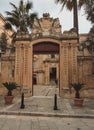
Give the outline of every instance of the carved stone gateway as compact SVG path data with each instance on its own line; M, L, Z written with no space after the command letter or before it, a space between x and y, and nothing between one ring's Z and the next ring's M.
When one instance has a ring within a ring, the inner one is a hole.
M35 19L34 22L31 35L20 33L22 34L17 34L15 41L16 45L16 50L15 69L15 81L22 87L26 89L27 87L28 93L32 94L33 74L33 69L32 71L33 65L33 54L36 53L50 53L48 54L54 53L59 54L59 59L58 63L59 69L57 66L58 70L59 85L60 91L59 93L61 97L62 95L62 90L65 89L69 89L70 82L71 83L73 83L78 81L77 76L77 44L78 38L76 33L73 29L62 34L61 30L61 26L58 18L53 19L52 17L51 19L49 13L45 13L44 15L43 13L43 18L39 19ZM50 64L54 65L51 63L50 63Z

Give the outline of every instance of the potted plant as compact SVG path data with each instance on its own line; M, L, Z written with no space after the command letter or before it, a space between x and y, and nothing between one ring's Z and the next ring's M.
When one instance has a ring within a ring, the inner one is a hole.
M82 106L83 104L83 98L80 97L80 91L84 86L84 84L77 82L79 83L74 83L70 85L74 88L75 92L75 96L74 101L75 106Z
M12 95L12 91L17 88L17 84L14 82L6 82L2 84L4 85L3 86L6 88L7 88L8 91L6 96L5 97L5 104L12 104L12 103L14 96Z

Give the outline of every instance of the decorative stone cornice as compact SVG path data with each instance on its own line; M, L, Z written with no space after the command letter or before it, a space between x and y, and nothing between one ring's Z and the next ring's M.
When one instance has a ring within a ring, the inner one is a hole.
M18 32L15 37L14 40L17 41L27 40L31 40L31 37L29 33L23 32Z
M63 35L61 31L61 26L58 18L51 18L49 13L44 13L43 16L43 18L37 19L39 18L34 19L34 23L32 29L32 33L30 34L27 32L17 32L15 39L16 41L19 40L17 41L24 40L32 40L46 37L58 39L63 40L78 39L78 36L75 28L73 28L68 31L64 31Z
M77 60L80 61L88 60L92 60L92 56L77 56Z
M52 63L59 63L59 59L53 59L47 58L49 59L46 59L42 62L47 63L45 62Z
M64 31L62 35L62 39L67 39L65 40L74 39L78 39L79 37L78 36L75 28L73 28L68 31Z
M11 56L2 56L2 61L15 61L15 55Z

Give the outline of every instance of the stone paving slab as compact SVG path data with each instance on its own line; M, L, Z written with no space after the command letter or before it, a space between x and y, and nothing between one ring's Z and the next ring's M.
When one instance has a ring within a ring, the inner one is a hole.
M54 110L53 107L54 109L54 97L52 96L42 96L38 97L29 97L24 99L25 108L24 109L20 109L21 103L20 99L15 99L14 103L11 105L5 105L3 101L1 99L0 102L0 114L13 115L19 115L36 116L45 116L62 117L72 117L89 118L94 118L94 100L92 99L86 99L85 98L83 107L78 107L74 106L73 101L72 99L66 99L58 97L57 100L57 104L58 110Z
M8 115L0 115L0 130L93 130L94 128L94 120L85 118L86 119L80 118L67 118L51 117L43 117L37 116L39 117L29 116L18 116L10 115L12 116Z

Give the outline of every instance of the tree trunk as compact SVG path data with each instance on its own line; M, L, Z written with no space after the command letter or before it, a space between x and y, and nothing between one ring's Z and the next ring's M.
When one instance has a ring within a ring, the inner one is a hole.
M76 28L77 32L77 34L79 34L78 23L78 13L77 0L73 0L73 18L74 24L74 28Z

